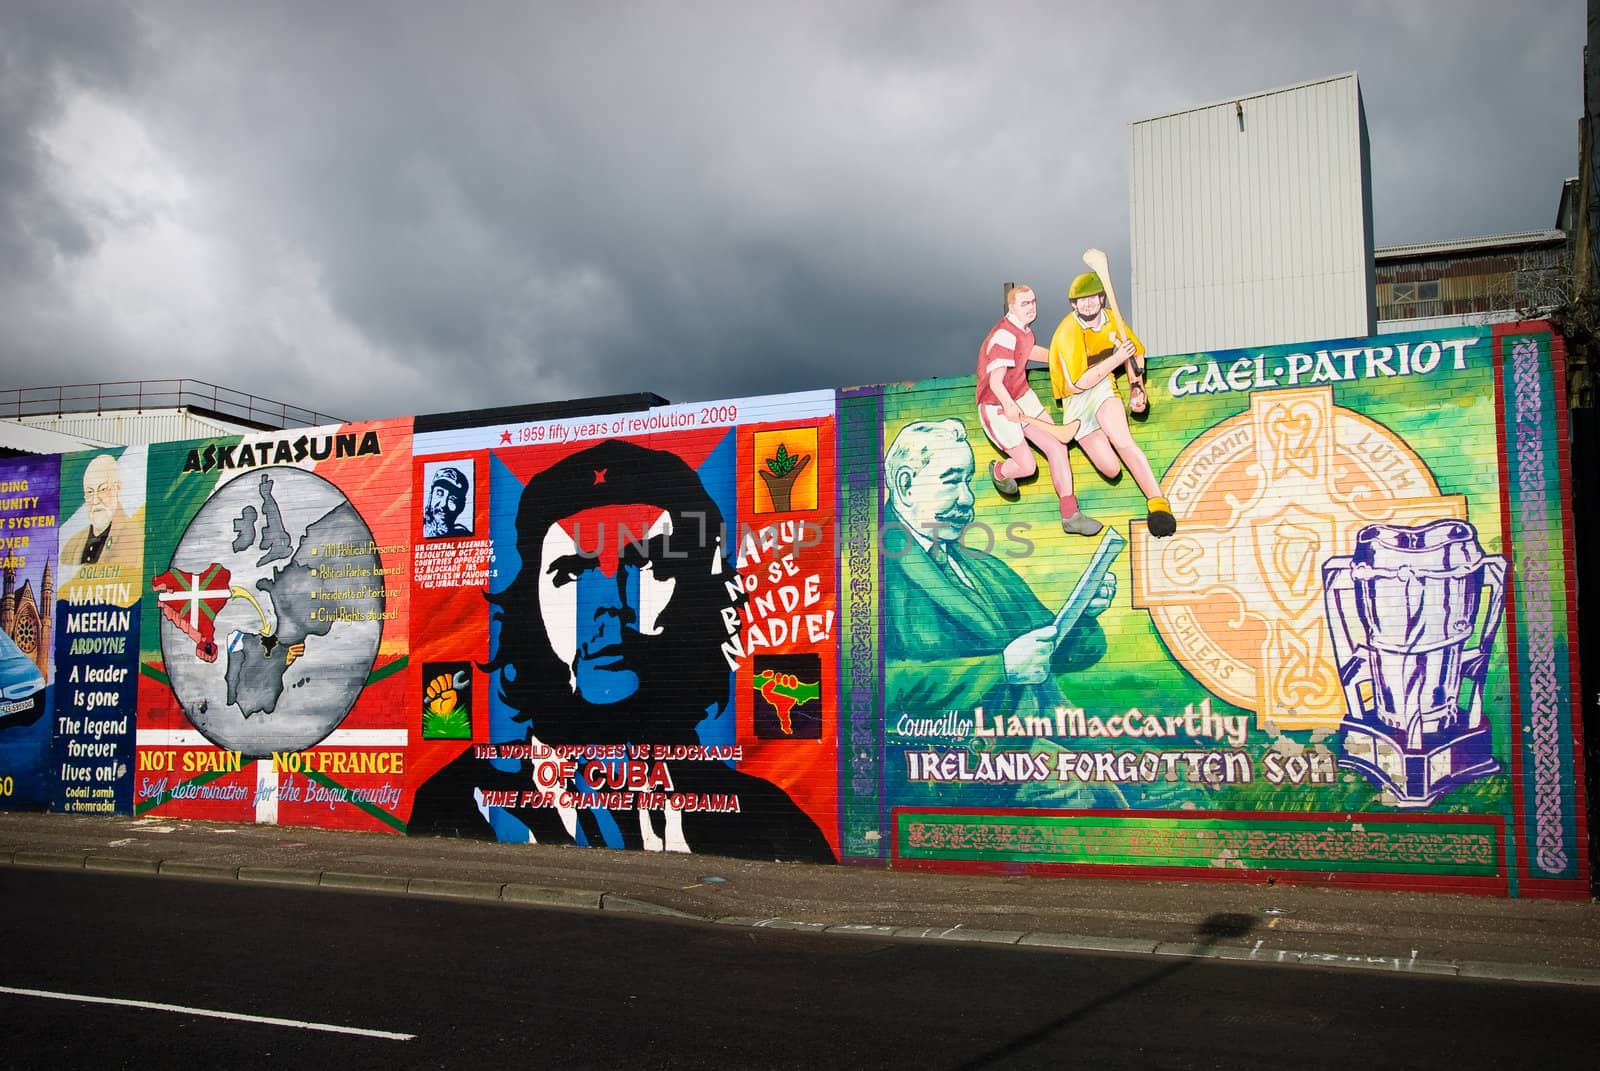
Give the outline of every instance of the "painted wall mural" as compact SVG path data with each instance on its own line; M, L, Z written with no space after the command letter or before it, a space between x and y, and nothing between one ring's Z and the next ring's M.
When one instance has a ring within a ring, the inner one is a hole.
M417 479L444 513L421 519L416 610L430 621L449 623L413 637L423 718L410 830L414 833L819 861L835 860L835 582L832 552L833 395L823 394L663 408L644 414L438 431L416 437ZM488 490L475 501L464 493L475 482Z
M54 702L53 692L59 568L57 550L60 464L56 458L21 458L5 463L0 480L0 806L40 808L51 802L59 776L51 764Z
M1054 472L1014 485L994 407L969 379L842 393L841 425L881 435L882 468L848 474L845 547L872 523L886 528L876 554L843 555L844 589L879 581L879 605L845 621L880 620L877 666L866 649L848 661L847 689L882 689L858 740L868 760L847 771L844 843L902 866L1099 873L1137 866L1170 876L1258 871L1473 890L1544 890L1583 871L1584 822L1571 700L1570 529L1557 518L1559 388L1549 334L1482 329L1148 360L1136 437L1165 490L1098 464L1078 422L1074 503L1064 501ZM1058 373L1059 412L1027 422L1036 442L1083 416ZM1507 607L1530 601L1539 641L1508 624ZM1100 427L1119 427L1123 406L1115 391L1102 393ZM1065 524L1074 512L1103 519L1106 526Z
M1036 339L1034 291L1014 286L970 377L582 415L428 417L0 461L0 807L189 818L948 870L1334 882L1523 895L1588 895L1589 868L1575 661L1573 526L1566 487L1562 352L1543 323L1179 356L1146 355L1095 265L1072 282L1067 316Z
M408 664L411 479L409 420L153 446L148 455L151 524L146 537L147 591L141 620L137 781L130 806L135 814L364 829L402 829L409 733L403 672Z
M55 717L50 765L55 777L50 808L68 813L126 813L135 775L140 611L146 603L143 590L145 537L149 519L145 501L146 450L142 447L68 455L61 459L59 471L60 516L57 596Z

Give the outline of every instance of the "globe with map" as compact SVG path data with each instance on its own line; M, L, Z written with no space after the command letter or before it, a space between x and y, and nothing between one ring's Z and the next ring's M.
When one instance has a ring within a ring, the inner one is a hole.
M369 527L337 486L309 471L291 467L272 467L244 472L217 489L191 521L176 546L170 569L152 580L160 612L160 642L168 679L188 719L207 741L253 758L306 749L327 738L345 718L362 690L380 646L384 601L380 559Z

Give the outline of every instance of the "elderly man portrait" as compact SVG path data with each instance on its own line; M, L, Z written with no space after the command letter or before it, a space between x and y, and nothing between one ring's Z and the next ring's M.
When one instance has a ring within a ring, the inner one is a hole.
M60 560L66 566L97 565L119 565L137 568L141 565L143 534L138 523L125 511L122 501L122 479L117 460L112 454L101 454L90 460L84 469L83 480L84 509L88 520L87 528L68 538L62 548Z
M976 463L963 421L915 421L901 430L884 454L887 518L899 523L886 531L884 542L884 626L886 718L891 723L902 714L935 716L952 711L968 715L981 706L990 714L1045 715L1064 701L1052 673L1090 666L1105 650L1104 636L1094 618L1111 604L1116 580L1108 573L1088 603L1084 617L1065 635L1058 633L1053 615L1022 577L997 555L963 546L962 536L975 520L972 480Z

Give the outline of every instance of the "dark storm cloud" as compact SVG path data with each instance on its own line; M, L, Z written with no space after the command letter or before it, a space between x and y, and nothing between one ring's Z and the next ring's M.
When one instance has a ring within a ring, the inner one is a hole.
M67 93L84 88L108 92L127 92L143 59L138 25L128 10L112 5L62 2L16 4L7 9L0 41L0 286L24 285L49 271L55 257L78 257L88 252L93 242L89 229L56 195L51 182L51 164L37 133L60 114Z
M1015 278L1038 286L1045 331L1064 310L1063 291L1085 246L1105 247L1127 294L1128 122L1352 69L1359 71L1371 130L1377 241L1388 244L1549 226L1561 179L1576 171L1582 5L1282 5L832 4L384 5L150 4L140 10L25 8L0 39L0 248L0 302L8 360L20 381L190 375L354 418L649 389L682 400L969 373L978 337L999 312L999 284ZM92 171L97 122L147 147L109 175ZM77 122L90 131L52 156L46 147L70 102L87 94L102 106Z

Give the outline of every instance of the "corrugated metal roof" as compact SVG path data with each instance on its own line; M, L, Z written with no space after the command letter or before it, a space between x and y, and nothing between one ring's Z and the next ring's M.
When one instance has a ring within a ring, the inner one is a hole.
M1338 74L1309 80L1273 89L1253 92L1225 98L1205 104L1191 106L1133 121L1131 126L1198 111L1202 111L1239 102L1245 102L1323 84L1357 77L1357 71L1349 71Z
M1396 333L1481 325L1486 326L1498 323L1515 321L1522 318L1518 311L1508 310L1495 311L1379 320L1376 327L1377 334Z
M1567 235L1558 228L1545 230L1460 239L1433 243L1384 247L1373 250L1375 259L1382 260L1434 254L1457 253L1479 249L1491 249L1554 242L1565 242Z
M43 455L74 452L89 448L110 446L115 444L7 420L0 420L0 449L30 454Z
M110 411L100 413L87 412L25 417L21 424L91 441L103 441L120 445L136 445L219 436L260 434L261 428L234 422L182 408Z
M11 419L79 413L104 413L116 411L185 410L198 414L209 414L222 421L254 430L265 430L342 423L340 418L201 381L184 378L111 381L22 388L0 388L0 417Z

